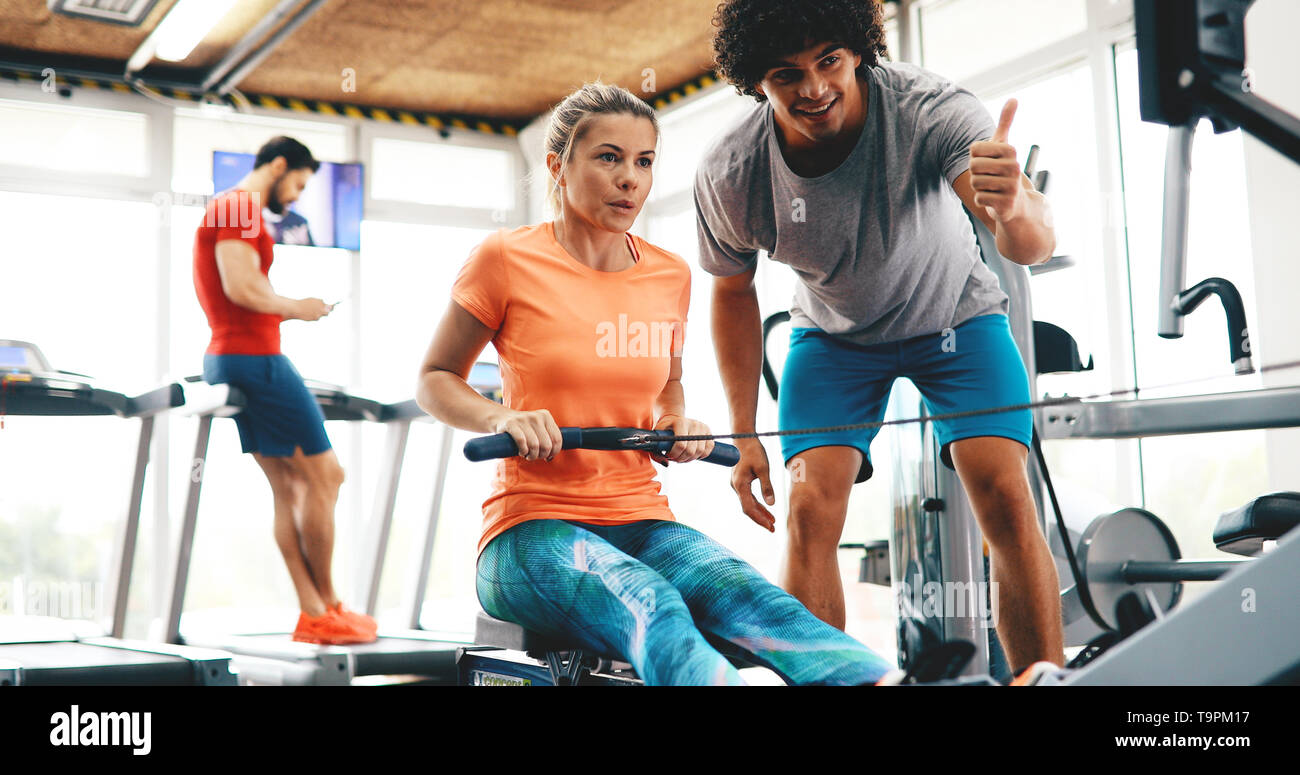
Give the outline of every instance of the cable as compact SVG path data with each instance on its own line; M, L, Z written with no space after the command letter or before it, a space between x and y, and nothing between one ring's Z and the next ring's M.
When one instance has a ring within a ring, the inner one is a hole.
M1103 621L1096 609L1080 569L1057 496L1049 472L1036 423L1033 428L1032 442L1038 464L1054 510L1062 543L1081 602L1086 611L1098 621Z
M758 438L773 436L808 435L838 432L849 430L862 430L964 418L1074 404L1130 394L1136 396L1142 391L1151 391L1185 386L1202 382L1220 380L1224 377L1208 377L1141 388L1131 388L1079 397L1064 396L1028 403L911 418L811 428L745 433L697 435L685 435L654 437L654 441L685 441ZM1284 370L1300 367L1300 360L1259 368L1258 373ZM622 440L632 444L645 444L652 438L647 434L638 434Z

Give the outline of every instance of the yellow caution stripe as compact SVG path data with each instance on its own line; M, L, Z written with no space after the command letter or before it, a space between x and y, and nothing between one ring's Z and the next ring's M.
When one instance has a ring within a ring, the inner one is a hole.
M246 95L250 103L266 109L375 121L385 123L399 123L411 126L426 126L440 132L451 128L516 137L521 127L512 123L472 117L445 116L404 109L362 106L271 95ZM74 76L66 78L58 75L56 70L55 83L61 86L73 86L89 89L108 89L121 93L132 93L132 87L121 79ZM42 82L44 78L26 69L0 68L0 78L18 82ZM192 102L197 101L203 96L195 91L166 87L153 87L159 92L174 99ZM659 108L666 104L661 97L655 104Z

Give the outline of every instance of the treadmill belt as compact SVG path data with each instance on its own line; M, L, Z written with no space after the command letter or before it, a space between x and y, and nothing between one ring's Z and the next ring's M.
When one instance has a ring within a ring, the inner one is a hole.
M196 678L192 663L180 657L99 646L75 642L48 642L42 643L0 644L0 661L16 662L23 667L23 685L194 685Z
M454 680L456 650L470 643L417 638L387 637L381 636L375 643L321 647L349 651L354 656L355 676L401 674L444 676ZM271 657L273 651L282 648L289 653L301 650L310 653L314 651L313 645L293 642L289 633L275 633L232 636L223 642L212 638L195 640L196 644L261 657Z

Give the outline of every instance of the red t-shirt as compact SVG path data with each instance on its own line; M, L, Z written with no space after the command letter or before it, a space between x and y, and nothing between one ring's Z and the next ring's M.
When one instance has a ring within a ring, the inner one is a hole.
M279 324L283 321L279 315L256 312L236 304L225 295L216 261L216 243L226 240L241 240L252 246L259 253L261 273L266 276L272 263L274 241L269 229L263 227L262 211L246 191L231 190L214 197L209 203L195 236L193 274L197 295L212 331L212 338L206 352L212 354L274 355L281 353Z

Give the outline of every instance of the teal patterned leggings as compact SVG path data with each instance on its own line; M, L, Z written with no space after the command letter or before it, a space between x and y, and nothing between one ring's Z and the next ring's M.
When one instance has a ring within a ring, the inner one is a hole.
M723 653L772 669L789 684L873 684L894 666L861 643L815 617L801 602L768 581L750 565L697 530L674 522L651 520L608 526L541 518L516 525L490 542L477 561L477 594L486 613L606 656L620 657L631 664L647 685L702 685L743 684L740 675Z

